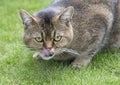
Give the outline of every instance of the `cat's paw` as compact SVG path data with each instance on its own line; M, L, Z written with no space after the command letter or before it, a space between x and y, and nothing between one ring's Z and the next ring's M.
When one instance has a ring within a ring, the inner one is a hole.
M72 68L78 69L83 67L88 66L82 63L72 63Z
M40 61L41 59L40 55L38 54L40 53L34 53L33 58L35 60Z
M81 60L76 60L73 62L72 63L72 68L80 68L88 66L89 62L90 64L91 59L79 59Z

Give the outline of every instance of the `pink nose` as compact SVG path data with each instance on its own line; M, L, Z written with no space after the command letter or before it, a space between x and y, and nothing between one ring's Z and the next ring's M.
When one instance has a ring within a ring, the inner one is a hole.
M45 57L49 57L54 55L54 51L51 49L45 49L42 51L42 55Z

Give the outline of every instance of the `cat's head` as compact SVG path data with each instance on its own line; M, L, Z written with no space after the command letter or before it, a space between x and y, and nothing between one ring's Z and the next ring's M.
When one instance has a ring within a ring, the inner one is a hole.
M55 56L55 55L60 53L64 51L66 47L70 44L73 39L73 29L71 24L71 20L74 12L74 8L72 7L68 7L61 11L62 12L56 13L55 11L47 9L37 13L38 14L30 14L24 10L20 10L20 15L24 25L23 40L25 44L28 48L33 49L38 52L39 52L41 57L46 60L50 59Z

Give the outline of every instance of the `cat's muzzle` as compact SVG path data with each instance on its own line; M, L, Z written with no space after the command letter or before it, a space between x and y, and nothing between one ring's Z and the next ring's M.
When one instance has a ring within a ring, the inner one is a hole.
M55 53L54 54L54 49L44 49L41 54L42 55L40 55L42 59L47 60L48 60L54 57Z

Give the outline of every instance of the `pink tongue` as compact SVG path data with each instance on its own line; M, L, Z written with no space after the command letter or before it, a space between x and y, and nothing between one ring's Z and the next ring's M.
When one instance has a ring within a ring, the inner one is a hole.
M50 49L44 49L42 52L42 54L44 57L50 55L51 51L50 53Z

